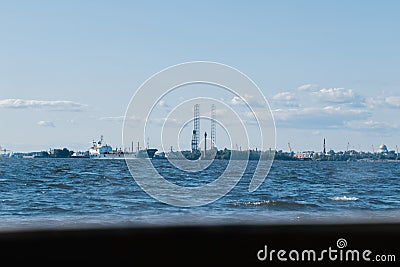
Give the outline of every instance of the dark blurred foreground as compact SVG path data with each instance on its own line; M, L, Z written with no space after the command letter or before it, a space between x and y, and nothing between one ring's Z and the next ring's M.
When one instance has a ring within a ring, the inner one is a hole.
M252 265L269 266L312 264L318 265L322 263L330 265L358 265L353 261L330 261L327 257L321 262L279 262L275 256L273 261L259 261L256 254L267 245L269 250L298 250L310 249L317 250L332 248L337 249L337 240L343 237L347 242L347 249L356 249L360 251L367 249L373 252L370 257L377 254L396 255L396 262L379 263L380 266L397 265L400 260L399 246L400 236L400 224L338 224L334 225L250 225L236 226L232 225L202 226L133 227L97 229L78 229L23 231L7 232L0 233L0 249L3 262L9 262L13 264L47 264L55 266L60 264L89 265L107 264L112 265L137 265L142 266L151 265L218 266L235 265L248 266ZM378 262L370 262L360 261L358 264L374 265Z

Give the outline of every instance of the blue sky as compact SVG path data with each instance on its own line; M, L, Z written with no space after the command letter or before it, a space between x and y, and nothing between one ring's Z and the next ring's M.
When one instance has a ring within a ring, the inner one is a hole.
M289 141L295 151L307 149L320 150L323 137L327 138L327 149L344 150L348 143L356 149L369 150L383 142L391 149L400 144L398 137L400 108L400 5L398 1L241 1L203 1L196 3L185 1L0 1L0 122L1 126L0 145L14 151L24 151L63 147L74 149L87 149L91 141L103 134L111 145L121 146L122 118L134 92L151 75L171 65L194 60L215 61L235 67L245 73L258 85L269 101L275 117L277 132L277 147L286 150ZM226 145L221 138L219 146Z

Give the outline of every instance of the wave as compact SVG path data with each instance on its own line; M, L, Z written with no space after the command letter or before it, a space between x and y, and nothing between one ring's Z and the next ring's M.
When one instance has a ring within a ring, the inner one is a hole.
M232 205L237 206L266 206L283 207L287 207L285 208L292 207L319 207L317 204L307 203L292 202L282 201L267 200L263 200L261 201L255 201L249 202L235 203Z
M329 198L334 201L356 201L360 198L354 197L350 197L342 196L338 197L340 196L336 196L332 198Z

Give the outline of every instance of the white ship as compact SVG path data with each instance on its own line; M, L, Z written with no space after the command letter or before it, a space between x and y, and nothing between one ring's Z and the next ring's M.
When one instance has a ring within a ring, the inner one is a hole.
M11 158L12 156L12 152L10 150L3 148L0 145L0 158Z
M151 149L149 148L132 152L122 151L122 149L117 149L113 150L111 146L107 144L103 144L103 136L101 136L100 140L96 142L97 141L93 141L91 148L89 150L89 157L92 159L125 159L148 158L153 158L155 153L159 150L156 149Z

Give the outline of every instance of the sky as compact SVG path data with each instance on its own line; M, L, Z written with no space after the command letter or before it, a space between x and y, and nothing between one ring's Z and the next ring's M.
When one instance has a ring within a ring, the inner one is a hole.
M115 147L122 147L122 124L125 113L132 97L141 84L154 74L170 66L189 61L211 61L229 65L244 73L254 81L268 100L276 126L276 145L278 149L288 150L288 142L294 151L322 149L323 138L327 139L327 149L344 150L348 147L358 150L371 150L384 143L391 149L400 144L398 136L400 108L400 2L394 1L136 1L0 1L0 145L15 152L67 147L74 150L85 150L102 135L109 144ZM217 128L217 147L229 146L228 137L221 128ZM231 107L238 103L234 95L216 95ZM160 106L171 106L179 104L179 97L162 100ZM190 130L181 139L183 149L190 147ZM189 98L195 88L180 91L180 97ZM149 145L160 149L161 144L156 138L150 138ZM222 123L225 116L217 111L217 117ZM245 144L243 140L234 140L233 144ZM201 109L205 111L210 108L205 106Z

